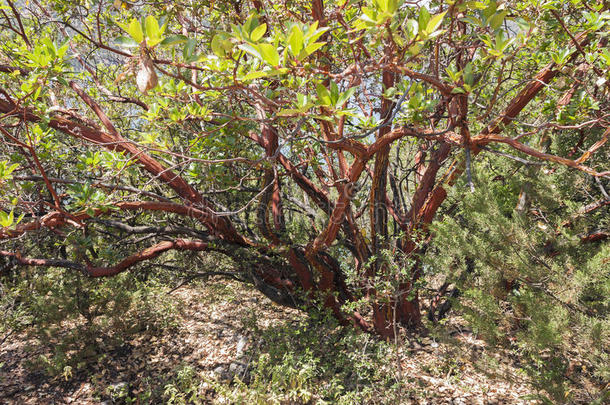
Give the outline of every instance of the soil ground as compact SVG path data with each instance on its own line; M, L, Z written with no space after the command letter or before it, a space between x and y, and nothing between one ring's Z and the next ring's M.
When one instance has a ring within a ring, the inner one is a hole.
M9 337L0 347L0 404L110 404L118 402L111 392L127 388L134 399L146 391L163 389L170 375L185 365L191 366L203 382L221 378L239 358L242 369L238 372L245 371L253 355L261 337L253 332L252 325L259 331L280 326L288 327L303 320L307 314L277 306L260 294L237 283L218 280L206 285L185 286L172 293L178 308L177 328L155 335L141 334L106 353L106 357L82 369L67 375L50 378L30 364L33 360L50 350L41 342L23 335ZM395 357L387 361L407 383L408 394L401 402L419 404L510 404L531 403L523 398L531 393L520 370L509 357L492 353L471 332L460 327L460 319L450 319L447 339L402 336ZM223 402L210 384L202 383L199 394L205 403Z

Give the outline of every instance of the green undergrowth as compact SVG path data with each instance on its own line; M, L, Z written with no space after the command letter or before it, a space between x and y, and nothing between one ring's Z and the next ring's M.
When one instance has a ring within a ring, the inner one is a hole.
M31 272L26 276L3 280L4 291L0 298L6 316L0 324L0 332L5 335L23 333L37 343L28 349L46 353L31 357L28 361L30 368L41 371L49 378L59 377L68 380L95 364L103 362L109 353L119 348L129 339L144 334L158 334L177 327L176 309L160 282L153 279L143 280L134 273L123 273L116 277L105 279L90 279L58 269L43 270Z
M320 314L312 314L310 318L267 328L260 328L254 323L252 332L258 344L251 352L251 370L245 382L237 378L233 384L212 382L219 403L262 404L307 403L325 404L380 403L396 403L404 394L404 384L395 372L396 368L392 365L393 349L390 344L376 340L372 336L338 327L332 318Z

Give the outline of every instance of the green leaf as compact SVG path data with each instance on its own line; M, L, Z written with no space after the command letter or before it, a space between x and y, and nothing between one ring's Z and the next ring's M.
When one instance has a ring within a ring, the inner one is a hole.
M241 79L244 81L247 81L256 79L269 76L268 72L262 71L254 71L249 73Z
M125 36L120 36L114 40L114 44L124 47L129 48L134 48L139 46L139 45L133 38Z
M389 100L392 100L396 94L397 92L397 91L396 87L391 87L387 89L386 89L383 94L383 97Z
M356 29L364 29L375 26L377 23L377 10L367 7L362 7L361 11L362 11L363 15L359 16L359 20L354 25Z
M413 19L409 19L406 23L406 31L407 35L409 38L413 38L416 36L419 31L419 26L417 21Z
M144 36L141 24L138 20L134 18L129 25L126 30L131 37L138 43L140 43L144 40Z
M279 116L293 116L298 115L302 112L300 110L294 109L283 109L279 111L278 111L276 115Z
M159 36L161 36L164 34L167 27L167 15L163 15L158 21L158 25L160 26L159 32Z
M193 57L193 53L195 48L197 44L197 40L191 38L189 39L188 39L183 49L183 56L186 61L190 61Z
M317 20L307 28L306 38L310 39L315 32L316 32L319 23Z
M263 60L262 56L258 48L252 45L248 44L240 44L239 46L238 44L238 48L243 50L244 51L261 60Z
M495 14L490 18L489 23L490 27L495 30L501 27L507 14L509 12L505 10L503 11Z
M496 11L498 6L497 2L492 0L486 8L482 3L479 7L483 10L481 13L486 19L490 18Z
M300 93L298 93L297 96L297 103L298 111L303 112L305 112L315 105L315 104L311 102L311 98L310 97Z
M66 40L62 46L57 50L57 56L62 60L66 53L69 48L69 39L66 39Z
M456 87L452 89L451 94L465 94L466 92L463 88L459 87Z
M9 166L6 165L8 165L8 161L3 161L1 162L0 163L0 179L11 179L12 177L11 175L13 171L14 171L18 168L19 164L16 163Z
M341 106L348 100L352 97L355 92L356 88L357 87L352 87L347 90L347 91L342 93L339 97L336 103L337 106Z
M263 60L273 66L278 66L280 61L280 57L275 47L271 44L259 44L258 47Z
M463 73L464 81L468 86L472 86L474 83L473 67L472 63L468 63L463 70ZM469 91L465 84L464 88Z
M462 71L456 71L449 67L445 69L445 71L454 83L457 83L460 79L463 73Z
M145 32L147 37L151 39L158 39L160 36L160 30L158 22L154 16L150 15L146 17L145 22Z
M317 40L319 38L326 32L331 29L329 28L331 27L325 27L318 29L317 30L318 23L317 21L309 27L307 34L305 37L306 42L310 43Z
M34 99L32 100L37 100L40 95L40 94L42 90L42 86L38 86L35 92L32 97Z
M276 76L285 74L289 72L291 70L287 68L274 68L267 71L264 72L266 72L268 76Z
M316 42L308 45L299 56L298 60L303 60L303 59L317 51L320 48L326 44L326 42Z
M426 7L421 7L420 12L418 19L418 23L420 32L424 32L422 31L427 27L431 17Z
M396 4L395 3L395 1L391 0L374 0L374 2L379 10L384 13L392 12L391 11L392 3Z
M495 43L494 50L500 53L501 54L508 46L514 42L515 38L507 39L504 37L504 33L501 29L496 35L495 39Z
M413 56L418 55L422 48L422 43L416 43L414 44L408 48L408 52Z
M294 25L291 30L290 34L288 38L288 44L289 42L291 52L293 56L298 57L303 47L303 33L298 25Z
M326 87L323 84L319 83L316 86L316 91L318 96L318 100L321 105L327 105L327 106L331 105L331 97L330 93Z
M250 35L250 39L254 42L256 42L260 40L263 36L267 30L267 25L264 23L254 29Z
M11 211L8 215L3 211L0 211L0 225L3 227L9 227L13 225L14 219L14 214L12 210Z
M334 117L326 115L313 115L313 118L320 120L329 121L331 122L334 121Z
M222 45L222 39L220 34L216 34L213 38L211 42L211 46L212 50L216 55L220 57L224 57L225 55L225 51Z
M259 25L259 21L256 15L251 15L247 21L242 25L242 32L245 33L250 39L253 32Z
M188 38L184 35L180 34L176 35L174 35L164 38L160 43L160 45L164 47L173 45L180 44L187 42Z
M331 81L330 86L330 92L331 104L335 106L339 96L339 90L337 84L333 81Z
M442 13L436 15L429 20L426 26L426 27L425 31L429 34L433 33L440 25L441 24L443 19L446 12L442 12Z
M551 55L551 57L556 64L558 65L562 65L567 61L569 57L572 52L569 47L567 47L559 50L555 52Z

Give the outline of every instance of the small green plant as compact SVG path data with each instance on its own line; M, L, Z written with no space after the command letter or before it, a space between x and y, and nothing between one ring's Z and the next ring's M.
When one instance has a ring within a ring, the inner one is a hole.
M201 380L193 367L188 365L181 365L176 371L174 379L169 383L164 386L163 397L166 404L171 405L200 404L203 402L199 395L200 391Z

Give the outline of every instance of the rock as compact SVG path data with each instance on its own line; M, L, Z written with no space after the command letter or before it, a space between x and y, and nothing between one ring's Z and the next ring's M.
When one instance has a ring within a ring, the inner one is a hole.
M213 370L213 378L214 378L220 381L225 381L230 380L230 376L228 372L225 368L224 366L220 365Z
M127 382L120 382L111 385L111 388L116 391L117 390L121 390L127 388L128 384Z
M420 341L422 345L429 345L434 342L433 341L431 338L427 337L422 337Z
M113 399L122 398L128 395L129 393L129 386L127 382L118 382L120 383L116 383L109 386L110 390L110 394Z
M247 371L247 365L243 363L239 362L232 362L229 367L229 373L232 379L235 376L239 377L240 379L244 379Z
M244 336L240 336L236 346L236 353L238 357L240 357L244 354L248 341L246 337Z

